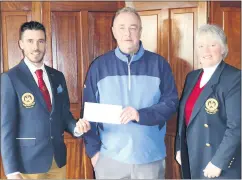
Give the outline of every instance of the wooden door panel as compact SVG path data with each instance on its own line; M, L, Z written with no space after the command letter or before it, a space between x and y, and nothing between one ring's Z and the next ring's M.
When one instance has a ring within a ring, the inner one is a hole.
M88 15L89 36L89 54L90 62L91 62L97 57L115 48L116 47L116 43L114 38L113 37L111 28L112 26L112 19L114 15L114 12L89 12Z
M62 72L65 76L67 83L72 111L76 115L74 116L79 116L81 99L80 100L81 95L81 91L79 89L81 83L78 71L81 71L81 67L80 50L81 46L80 45L81 40L80 37L80 16L78 12L52 12L51 16L52 28L51 26L52 32L52 42L53 68L54 68Z
M68 138L70 139L65 139L65 143L67 148L67 161L66 170L67 178L70 179L92 179L93 177L92 165L91 164L90 159L86 156L85 151L84 143L82 139L74 139Z
M3 25L2 29L3 33L3 61L4 59L3 66L3 70L6 71L18 64L23 57L22 52L19 47L18 43L19 37L19 28L23 22L31 20L31 13L30 11L24 12L18 11L16 12L2 12L2 21Z
M141 16L142 26L142 31L141 40L143 44L144 48L152 52L158 53L160 50L160 45L158 42L158 41L160 38L160 15L161 11L157 10L159 11L143 11L139 12L140 18Z
M20 2L15 1L17 2L11 1L4 1L6 2L1 2L1 11L4 12L14 12L19 11L17 12L21 11L19 12L27 11L31 11L32 9L32 2L28 1L22 2L18 1Z
M185 8L181 9L174 9L170 11L171 15L171 27L170 32L171 36L170 45L170 62L172 69L174 73L174 77L176 82L177 87L179 96L180 97L183 87L186 76L190 71L194 69L194 36L197 26L197 9L195 8Z
M227 58L224 60L227 62L231 65L237 67L237 68L241 68L241 13L240 9L236 8L223 8L223 20L224 24L223 25L225 33L227 37L228 45L229 52Z
M119 1L114 2L110 1L74 1L70 2L66 1L59 1L54 2L51 2L51 11L64 11L77 12L81 11L98 12L114 12L118 9L124 5L123 2L117 2Z
M212 2L211 1L210 17L209 21L213 24L217 24L222 27L227 37L227 40L229 52L227 57L224 61L230 64L240 69L241 69L241 2L231 1L216 1Z
M66 174L68 175L68 179L76 179L80 178L80 175L82 171L81 168L81 148L80 143L77 143L76 140L70 139L65 139L65 143L68 150L67 153L67 157Z
M180 166L175 160L174 151L175 153L175 145L174 147L175 141L175 137L172 135L167 134L165 138L166 150L167 155L166 160L166 169L165 178L168 179L179 179L181 178L180 171Z

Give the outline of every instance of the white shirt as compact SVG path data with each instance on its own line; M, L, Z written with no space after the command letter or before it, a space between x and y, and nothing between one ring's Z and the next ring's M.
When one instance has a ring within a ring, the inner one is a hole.
M200 88L204 86L210 79L215 71L217 67L220 63L221 61L219 63L214 66L205 68L203 68L204 73L203 73L200 83Z
M29 69L37 85L39 86L38 81L37 75L36 75L35 71L41 69L43 70L43 79L49 92L50 96L51 103L52 103L52 99L53 95L52 96L52 91L49 79L45 68L44 64L39 68L38 68L31 63L28 59L29 58L25 57L24 60L25 63Z
M52 99L53 95L52 96L52 91L49 79L45 68L44 64L39 68L38 68L31 63L27 57L25 57L24 60L25 63L29 69L37 85L39 86L38 81L37 75L36 75L35 71L39 69L42 69L43 71L43 79L49 92L50 96L51 103L52 103ZM77 127L75 127L74 130L74 136L79 137L83 134L84 133L82 133L78 131ZM20 172L13 172L15 173L11 173L6 175L7 177L13 175L20 174Z

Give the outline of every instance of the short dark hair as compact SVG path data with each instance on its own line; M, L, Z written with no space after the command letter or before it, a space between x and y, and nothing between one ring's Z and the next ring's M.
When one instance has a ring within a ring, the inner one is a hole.
M22 33L23 35L24 31L29 30L42 30L44 32L45 38L46 40L46 31L44 25L36 21L29 21L31 22L26 22L21 25L19 35L20 33L20 40L22 37Z

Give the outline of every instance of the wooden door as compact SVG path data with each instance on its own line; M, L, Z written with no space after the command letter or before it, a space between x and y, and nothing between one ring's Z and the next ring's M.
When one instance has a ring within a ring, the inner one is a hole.
M227 37L229 53L225 61L226 62L240 69L241 69L241 2L239 1L212 1L210 6L210 10L209 14L210 14L209 22L211 23L220 25L223 29Z
M207 2L134 2L130 2L125 4L127 6L131 6L136 8L140 13L142 21L143 31L142 40L145 48L151 51L156 52L165 57L171 66L178 90L179 97L181 94L187 73L194 69L198 69L199 65L196 56L194 53L194 35L199 26L207 22ZM174 146L177 122L176 114L172 119L167 122L167 131L165 140L167 153L166 162L166 173L165 177L169 179L180 179L180 173L179 166L175 160L174 153Z

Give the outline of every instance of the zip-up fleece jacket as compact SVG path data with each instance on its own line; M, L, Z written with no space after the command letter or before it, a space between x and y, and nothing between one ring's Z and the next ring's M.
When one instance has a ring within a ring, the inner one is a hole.
M144 50L140 41L140 47L137 53L132 56L129 62L128 57L117 48L97 58L91 65L85 81L84 90L83 102L91 102L104 104L121 105L124 107L130 106L136 109L139 114L139 122L132 121L125 125L121 124L117 124L97 123L91 122L91 130L84 135L84 140L86 147L86 151L89 157L93 157L98 151L104 155L121 162L132 164L142 164L156 161L165 158L166 154L166 149L164 139L166 132L166 123L177 110L178 100L178 95L171 69L167 61L160 55Z

